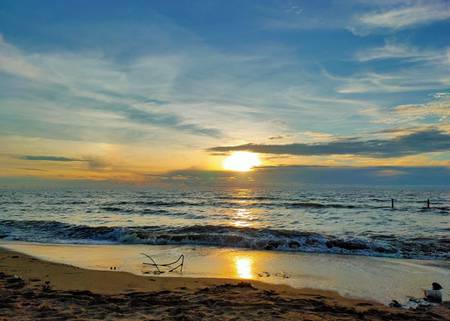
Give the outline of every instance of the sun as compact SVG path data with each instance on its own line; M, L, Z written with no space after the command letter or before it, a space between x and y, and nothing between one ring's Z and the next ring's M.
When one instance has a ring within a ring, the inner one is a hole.
M253 167L261 165L261 161L258 154L249 152L243 152L233 152L231 155L224 159L223 164L223 168L226 170L245 172L250 171Z

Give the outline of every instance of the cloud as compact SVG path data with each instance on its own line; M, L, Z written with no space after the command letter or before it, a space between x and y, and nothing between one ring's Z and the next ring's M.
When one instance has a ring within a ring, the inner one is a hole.
M434 95L434 99L430 102L422 104L409 104L399 105L395 107L393 113L409 121L419 120L430 116L434 116L438 117L440 122L444 122L450 119L450 93L438 93Z
M80 158L75 158L62 156L42 155L25 155L18 157L18 159L30 161L39 161L62 162L85 162L90 170L102 170L107 168L111 166L110 162L106 161L106 160L96 156L87 156Z
M24 104L14 93L18 88L26 88L27 94L19 96L28 100L25 104L31 105L30 112L33 106L44 104L46 109L57 102L58 115L66 105L68 113L81 109L105 112L118 115L124 119L131 125L141 126L141 131L145 131L142 125L149 125L153 127L161 127L189 133L193 135L203 135L215 137L222 137L220 129L200 125L193 120L187 121L182 117L170 111L170 105L164 108L160 106L170 104L172 87L184 59L183 55L149 55L135 59L123 65L98 53L75 53L61 52L31 53L23 51L8 42L0 35L0 81L5 82L11 93L1 95L9 98L9 102L17 100ZM39 121L39 114L34 121Z
M449 151L450 149L450 134L434 129L421 131L391 139L376 139L363 141L355 138L348 139L316 144L311 144L297 143L280 145L258 144L248 144L233 146L221 146L208 149L208 151L213 152L247 151L270 154L303 155L343 155L347 154L374 157L378 158L414 155L423 153Z
M429 128L436 128L450 133L450 124L448 121L450 118L450 93L443 92L439 92L432 95L432 99L428 101L418 104L401 104L388 109L367 108L360 111L360 113L372 118L374 123L381 124L387 124L394 125L397 127L377 130L378 133L389 133L396 134L417 132Z
M286 138L288 136L280 135L275 135L277 136L273 136L269 137L269 140L278 140Z
M356 53L356 59L361 62L366 62L375 60L398 59L403 59L407 60L411 62L424 61L432 61L446 63L448 60L447 54L447 50L443 50L439 51L435 50L423 50L403 44L390 41L386 41L385 45L381 47L370 48L360 51Z
M280 167L261 168L252 172L236 174L232 172L197 170L180 170L167 173L163 175L147 175L146 179L138 184L142 187L152 186L171 187L188 187L193 185L210 187L215 185L228 187L232 186L253 188L257 186L281 186L288 183L291 187L296 184L335 184L382 185L386 184L393 185L441 185L446 188L450 179L450 167L399 167L395 166L385 167L364 167L302 166L282 166ZM0 177L0 186L10 188L24 187L29 188L39 188L51 186L62 188L87 187L106 188L110 189L116 186L136 187L135 182L115 180L108 180L54 179L23 176L25 177Z
M325 76L336 82L336 92L343 94L389 93L403 93L423 91L428 91L447 90L450 85L450 64L449 53L450 47L430 48L422 48L413 46L409 44L388 40L383 46L373 47L360 50L355 53L354 57L354 61L358 66L352 73L339 76L324 72Z
M343 94L385 93L402 93L424 91L429 91L444 90L448 88L450 84L450 78L448 75L450 64L431 64L425 63L395 71L381 73L371 71L366 73L356 74L352 76L344 77L332 77L340 82L336 88L337 92Z
M251 132L255 137L277 136L280 132L295 132L297 128L306 128L311 131L320 131L323 124L348 119L349 115L363 104L362 100L342 99L331 89L323 91L331 84L322 78L320 90L312 84L321 77L318 73L301 68L302 62L294 55L293 51L282 46L257 46L249 52L242 54L217 50L202 44L179 49L175 44L170 52L143 52L124 61L98 52L86 51L77 52L59 51L34 52L21 50L15 47L15 56L39 69L39 77L26 77L17 69L12 68L11 72L0 74L0 84L4 89L1 94L0 131L9 135L18 135L101 142L137 143L151 142L191 145L203 146L216 138L233 137L236 142ZM317 113L318 109L330 116L326 120ZM336 106L343 106L349 113L342 113ZM284 121L285 125L275 124L276 120Z
M312 2L298 1L292 1L275 1L273 6L260 6L258 12L263 13L257 20L264 30L278 31L309 30L320 30L345 28L349 19L357 4L350 1L327 1L325 5L316 5Z
M36 67L32 64L25 58L21 54L19 50L10 44L6 42L0 33L0 72L6 73L30 79L37 79L41 76L42 72L39 68Z
M86 160L81 159L65 157L61 156L50 156L32 155L26 155L19 157L19 159L33 161L47 161L66 162L81 162Z
M397 5L394 7L386 8L368 13L358 15L355 19L355 25L350 28L356 34L363 35L378 30L397 30L416 27L415 26L428 24L439 21L450 19L450 3L446 0L436 1L430 0L432 1L417 1L406 4Z
M186 123L182 118L174 114L159 112L160 113L153 112L149 110L141 110L124 105L111 108L113 110L115 109L117 112L128 120L136 123L145 124L151 124L159 126L169 126L175 129L192 133L199 135L206 135L214 137L221 137L222 133L219 129L213 128L204 127L194 124L190 123Z
M395 169L382 169L377 172L378 175L383 176L390 176L405 175L407 172L403 170Z
M334 166L314 166L293 165L289 166L275 166L258 168L251 172L238 174L224 171L180 170L167 173L163 176L160 176L160 180L170 184L188 186L205 184L210 187L213 184L229 186L244 186L248 185L249 187L269 185L270 186L288 184L359 184L368 185L372 184L425 185L440 185L447 186L450 179L450 167L428 167L376 166L356 167Z

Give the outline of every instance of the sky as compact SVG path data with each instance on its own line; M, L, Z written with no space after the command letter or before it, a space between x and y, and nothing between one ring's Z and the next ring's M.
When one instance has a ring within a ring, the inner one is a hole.
M387 0L309 1L282 0L242 1L18 1L0 0L0 183L27 180L107 181L145 183L199 179L228 180L271 176L275 181L298 175L298 179L313 182L328 176L332 182L347 182L349 174L374 182L446 184L450 176L450 0L408 1ZM263 165L246 174L224 172L222 161L235 151L248 151L260 154Z

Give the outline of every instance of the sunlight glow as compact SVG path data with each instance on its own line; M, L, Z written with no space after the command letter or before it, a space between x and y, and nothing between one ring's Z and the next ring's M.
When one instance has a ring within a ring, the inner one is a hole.
M223 161L223 168L227 170L246 172L251 170L253 167L258 166L262 164L258 154L249 152L243 152L235 152L233 153Z
M253 217L251 214L250 210L246 209L242 209L240 208L234 210L233 222L232 224L237 227L248 227L252 226L252 223Z
M249 279L253 277L252 267L253 261L251 258L243 257L237 257L235 260L235 265L237 273L239 277L245 279Z

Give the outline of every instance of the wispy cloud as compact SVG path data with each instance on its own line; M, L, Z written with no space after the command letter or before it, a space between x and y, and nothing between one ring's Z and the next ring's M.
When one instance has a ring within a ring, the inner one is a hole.
M205 127L199 124L186 122L183 118L159 106L170 100L171 84L177 76L177 68L182 58L178 56L159 56L139 58L124 68L116 64L111 60L97 53L74 54L70 53L30 53L24 52L7 42L0 35L0 73L21 78L28 82L22 82L22 86L29 88L28 95L35 95L31 106L45 99L48 106L56 101L61 100L71 104L68 112L75 109L74 105L95 110L117 114L130 123L164 127L197 135L209 135L215 137L221 137L220 129ZM59 105L60 112L63 105Z
M424 67L418 67L395 72L385 73L371 72L353 75L348 77L340 77L340 83L336 88L336 92L344 94L381 93L402 93L423 91L442 90L446 89L450 84L450 77L444 71L449 68L438 70L431 70Z
M384 124L396 127L393 128L385 128L378 133L404 134L418 131L433 127L450 133L450 124L448 121L450 118L450 93L444 92L437 92L430 97L427 101L417 104L410 103L391 106L380 109L376 107L366 108L359 112L372 119L372 121L378 124Z
M422 91L433 91L446 90L450 85L450 61L448 58L447 50L431 50L427 51L415 49L402 45L389 43L385 45L387 46L368 49L361 51L356 54L356 61L366 63L368 71L360 72L356 72L350 75L342 76L338 76L327 73L326 76L337 83L336 92L344 94L379 93L402 93ZM409 63L397 65L395 68L387 69L383 66L372 64L378 60L395 59L393 58Z
M410 122L426 118L427 117L433 116L437 117L439 122L445 122L450 119L450 93L438 93L434 95L434 99L428 103L420 104L411 104L399 105L395 107L393 113L401 117L405 120Z
M368 13L358 15L355 19L355 25L350 28L357 34L363 34L378 30L396 30L415 27L415 26L427 24L438 21L450 19L450 3L446 0L432 0L428 1L421 1L407 2L403 4L397 4L393 7L381 9Z
M0 72L2 72L23 77L30 79L38 79L41 75L41 70L30 63L27 59L23 57L18 49L5 41L4 37L0 33Z
M358 4L350 1L346 2L327 1L325 5L318 5L311 3L312 5L303 1L275 1L275 6L265 6L262 11L263 16L259 18L259 22L264 30L278 31L313 30L339 29L344 28L347 24L348 19L350 19L353 10Z
M25 156L20 156L19 159L31 161L46 161L65 162L81 162L86 160L80 159L67 157L59 156L52 156L34 155L23 155Z
M189 50L174 48L169 54L149 53L121 62L98 52L26 52L4 42L8 48L14 48L14 57L37 69L36 73L24 73L15 67L0 75L4 108L1 122L4 131L10 129L8 133L25 135L87 140L100 142L135 141L143 142L157 139L160 143L169 140L191 145L191 139L212 140L226 137L236 141L248 135L250 130L254 136L272 136L280 134L280 127L275 121L282 119L291 132L296 128L315 124L311 119L333 122L348 117L334 107L338 105L347 109L357 110L364 101L340 98L331 90L322 91L327 84L322 80L320 90L311 85L311 80L320 77L316 72L304 70L292 51L281 46L258 48L244 54L226 53L201 45ZM331 116L326 119L317 115L317 108L321 108ZM300 119L292 120L300 112L305 116ZM6 120L19 118L21 123ZM312 131L319 131L319 128L308 128ZM185 138L184 134L198 137ZM17 96L18 87L22 94ZM31 126L23 126L25 122ZM204 145L204 141L197 146Z
M414 133L387 140L378 139L370 140L360 140L356 138L317 144L310 144L298 143L279 145L257 144L249 144L234 146L223 146L210 148L209 151L214 152L247 151L270 154L305 155L342 155L346 154L367 156L372 157L394 157L421 154L422 153L450 151L450 134L436 130L429 130Z
M368 48L357 52L356 55L356 59L361 62L364 62L376 60L397 59L403 59L411 62L426 61L440 63L448 63L448 55L447 50L422 50L418 48L409 46L408 45L391 41L386 41L385 45L381 47Z

